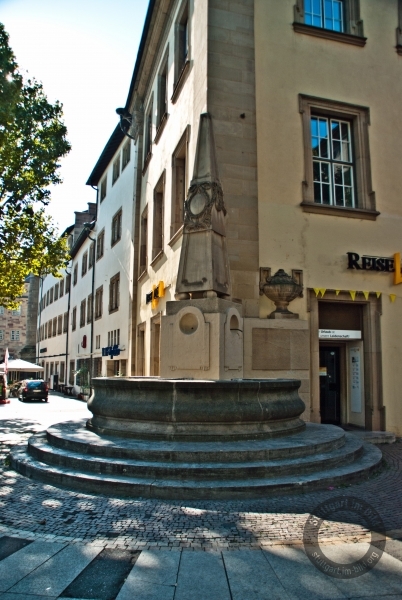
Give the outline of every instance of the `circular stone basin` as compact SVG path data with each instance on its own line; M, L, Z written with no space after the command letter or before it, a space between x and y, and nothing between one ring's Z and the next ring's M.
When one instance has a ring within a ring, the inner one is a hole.
M147 439L198 440L258 439L293 433L305 429L305 423L299 418L305 407L298 393L300 380L234 380L228 381L163 379L157 378L131 377L127 378L93 378L94 393L88 404L88 409L94 414L87 424L88 428L101 433Z

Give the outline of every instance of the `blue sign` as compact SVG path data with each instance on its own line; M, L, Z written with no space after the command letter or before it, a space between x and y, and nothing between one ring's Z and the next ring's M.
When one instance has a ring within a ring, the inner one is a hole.
M115 356L119 356L121 351L120 352L119 345L115 345L111 346L102 348L102 356L109 356L112 360Z

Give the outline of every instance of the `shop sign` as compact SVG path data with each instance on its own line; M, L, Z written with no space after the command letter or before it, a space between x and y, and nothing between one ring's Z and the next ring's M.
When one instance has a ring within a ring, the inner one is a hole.
M109 356L112 360L115 356L119 356L121 351L119 347L119 345L115 345L111 346L102 348L102 356Z
M362 338L361 331L355 330L341 330L323 329L319 329L319 339L346 340L351 339L356 340L356 339L360 340Z
M360 255L354 252L347 252L348 260L348 269L355 270L364 270L389 273L394 273L393 281L394 285L402 284L401 253L395 253L393 258L387 257L379 257L367 255L360 257Z

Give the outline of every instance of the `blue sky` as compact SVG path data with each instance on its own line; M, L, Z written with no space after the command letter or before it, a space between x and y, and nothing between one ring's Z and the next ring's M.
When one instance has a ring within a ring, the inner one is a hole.
M74 221L74 210L85 210L87 202L95 202L95 192L84 184L118 121L115 108L125 105L149 0L120 0L113 2L109 0L0 0L0 19L10 36L10 43L20 68L43 83L46 94L51 101L58 99L64 105L64 117L72 150L67 158L63 159L61 172L64 182L52 190L52 202L47 210L62 230Z

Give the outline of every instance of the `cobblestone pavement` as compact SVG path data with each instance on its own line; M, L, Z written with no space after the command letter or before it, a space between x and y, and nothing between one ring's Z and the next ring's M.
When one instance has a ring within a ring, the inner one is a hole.
M402 538L402 442L382 446L385 464L381 473L361 483L304 494L251 500L231 501L164 501L139 498L125 499L80 493L30 480L9 469L7 455L11 446L28 438L33 432L45 428L32 418L26 421L20 418L6 420L4 416L0 423L0 534L24 537L28 539L60 541L74 543L90 542L104 546L132 549L175 549L214 550L264 547L279 544L301 544L307 516L324 500L346 495L360 498L376 509L381 516L389 537ZM368 541L370 534L364 523L358 524L352 514L339 515L337 521L325 521L320 530L320 543L327 543Z

